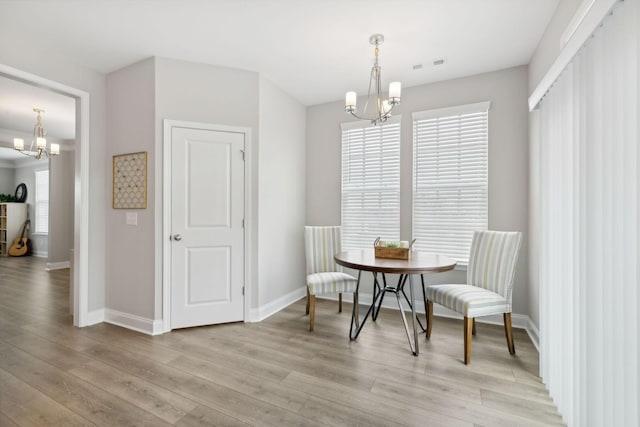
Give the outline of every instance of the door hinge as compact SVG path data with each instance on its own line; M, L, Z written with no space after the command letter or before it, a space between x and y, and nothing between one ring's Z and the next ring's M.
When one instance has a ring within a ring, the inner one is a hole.
M244 297L245 293L245 288L243 285L242 290L242 294Z
M242 222L242 227L244 230L245 226L245 220L243 217Z
M244 162L245 158L245 150L240 150L242 154L242 159Z

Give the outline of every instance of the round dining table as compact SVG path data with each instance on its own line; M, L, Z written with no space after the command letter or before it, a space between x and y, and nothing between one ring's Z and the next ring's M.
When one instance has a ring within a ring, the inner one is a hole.
M340 252L334 255L335 262L344 267L358 270L358 277L355 295L350 331L350 340L356 340L369 316L375 321L379 313L385 293L394 293L396 298L412 353L417 356L419 354L417 321L413 275L420 274L422 281L423 301L424 299L424 281L421 275L451 271L457 263L453 258L439 254L419 251L411 251L408 259L377 258L373 249L352 250ZM373 272L373 289L372 302L362 320L360 319L358 299L360 288L362 271ZM412 312L413 336L412 340L400 295L402 295L407 302ZM388 285L385 274L399 274L397 285ZM404 289L408 279L409 285L409 296L407 296ZM382 273L382 284L378 278L378 273Z

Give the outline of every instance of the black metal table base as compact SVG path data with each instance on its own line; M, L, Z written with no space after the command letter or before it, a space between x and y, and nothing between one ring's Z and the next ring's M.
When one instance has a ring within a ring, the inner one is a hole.
M370 314L373 321L376 321L380 311L384 296L388 292L394 293L396 298L409 344L413 355L419 355L418 342L418 332L416 322L422 331L425 331L426 325L424 327L416 315L414 294L413 277L409 274L401 274L395 287L387 284L385 273L382 273L382 286L378 280L378 274L373 272L374 279L372 301L363 319L359 322L359 309L357 305L354 305L350 330L350 340L356 340ZM408 304L412 314L412 318L413 334L410 333L400 295L401 293ZM359 271L356 292L359 293L362 271ZM408 277L409 283L409 298L406 294L404 289ZM421 274L421 280L423 295L423 301L425 298L424 280ZM426 300L425 302L425 311L426 309Z

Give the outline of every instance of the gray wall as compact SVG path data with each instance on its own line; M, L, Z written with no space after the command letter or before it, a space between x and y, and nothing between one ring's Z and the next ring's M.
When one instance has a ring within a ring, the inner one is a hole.
M251 307L258 307L258 256L258 217L257 213L259 137L258 124L258 102L259 78L257 73L227 68L161 58L156 58L156 150L158 154L155 167L158 168L157 179L162 176L161 160L163 119L190 121L250 128L252 140L250 144L251 158L253 199L250 204L255 208L251 220L252 277L247 279L247 286L251 287ZM162 278L161 241L156 241L156 255L155 320L162 317ZM156 209L161 210L161 181L156 181L157 189ZM162 222L159 218L156 224L156 236L161 239L162 231Z
M154 127L155 113L155 68L153 59L148 59L107 75L107 137L110 142L105 160L108 177L112 178L112 155L148 151L147 190L147 209L112 209L112 179L106 181L107 206L106 221L106 307L110 309L152 319L154 315L155 281L154 250L155 246L154 167L154 160L156 156ZM125 217L127 212L136 212L138 216L138 226L126 225Z
M162 178L163 120L167 119L246 127L250 128L252 207L251 225L252 277L246 282L251 288L250 308L256 308L304 286L304 256L302 235L305 205L305 108L268 81L260 78L257 73L161 58L151 58L109 74L107 78L107 108L110 145L108 155L139 151L148 151L148 182L147 209L138 211L138 227L125 225L125 211L111 210L107 213L107 308L150 319L162 319ZM283 263L280 253L292 250L299 259Z
M108 238L107 243L107 308L150 319L162 319L162 169L163 119L179 120L247 127L252 128L251 148L254 152L254 170L257 163L258 104L258 74L250 72L160 58L151 58L107 75L108 97L109 139L112 143L107 161L111 161L110 155L139 151L148 151L147 194L147 209L138 210L138 226L126 226L124 210L109 210L107 217ZM257 252L257 216L253 218L255 231L254 247ZM257 189L257 173L255 173L253 187ZM257 304L257 288L254 298Z
M529 68L529 94L535 89L537 85L544 76L561 51L561 37L566 28L579 6L583 0L562 0L558 2L556 10L543 35L530 61Z
M401 136L401 238L406 241L411 239L412 173L412 112L491 100L489 116L489 228L499 230L518 230L523 232L524 240L519 259L514 292L514 313L529 315L528 258L527 240L528 228L528 113L527 106L528 84L528 70L526 65L514 68L448 81L403 89L403 101L397 112L402 115ZM306 211L307 224L312 225L340 224L341 152L340 123L350 120L345 114L342 101L307 108L307 151L306 155L307 175L306 192L307 196ZM446 282L461 283L466 282L466 272L454 271L449 273L428 277L430 283Z
M15 175L13 166L7 167L0 166L0 194L7 194L14 195L15 193L14 177Z
M265 78L260 78L259 107L260 114L259 185L259 251L258 255L259 271L259 305L262 306L300 288L305 285L305 264L303 231L305 223L305 123L306 109L300 104Z
M89 251L88 268L89 272L88 307L90 311L104 308L105 296L105 234L104 230L105 218L105 181L107 176L105 168L105 151L107 143L105 136L105 125L106 121L105 110L105 75L79 66L35 37L31 38L27 35L19 38L0 38L0 63L40 76L89 93L90 97L90 158L88 168L90 176L89 183ZM80 121L76 120L76 135L80 135ZM81 147L76 147L76 159L79 158ZM76 171L75 181L80 182L79 170Z
M70 251L73 247L74 211L74 173L75 153L71 151L62 151L60 155L51 158L49 163L50 177L50 191L49 195L50 199L49 214L50 218L49 227L49 244L48 257L49 263L58 263L70 261Z

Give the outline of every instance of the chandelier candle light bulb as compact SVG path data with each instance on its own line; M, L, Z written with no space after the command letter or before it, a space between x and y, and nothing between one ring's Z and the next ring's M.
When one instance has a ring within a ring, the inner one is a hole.
M389 99L391 102L395 101L398 103L400 102L401 92L401 83L399 82L391 82L389 86Z
M20 138L14 138L14 147L15 149L20 151L24 150L24 140Z
M346 93L345 105L345 109L347 112L356 111L357 97L357 96L356 92L352 91Z

